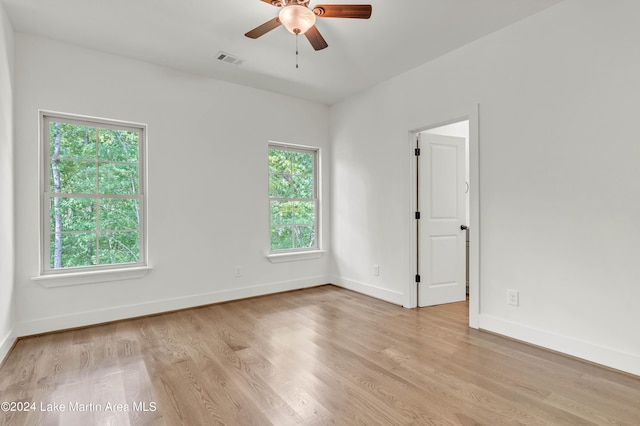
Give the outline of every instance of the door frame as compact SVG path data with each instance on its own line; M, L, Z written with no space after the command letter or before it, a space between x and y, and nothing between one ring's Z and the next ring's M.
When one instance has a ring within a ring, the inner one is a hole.
M470 234L469 243L469 327L479 329L480 299L480 216L479 209L481 192L479 174L479 104L475 104L470 106L444 111L429 116L425 118L426 125L409 130L410 183L409 192L411 211L407 213L413 218L414 214L417 209L417 181L416 177L417 169L417 163L414 151L418 133L457 122L469 120L469 184L470 188L469 201L469 213L470 221L468 225ZM410 275L406 289L404 306L408 308L416 308L418 303L417 296L417 285L415 278L417 267L417 247L418 237L415 224L416 219L412 219L410 228L411 242L409 261Z

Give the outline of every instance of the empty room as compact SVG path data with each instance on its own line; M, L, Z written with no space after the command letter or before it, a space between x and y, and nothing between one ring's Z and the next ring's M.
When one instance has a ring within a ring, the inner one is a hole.
M196 0L0 0L0 425L353 425L584 425L640 425L640 281L638 277L640 196L636 182L640 157L640 54L640 3L635 0L433 0L418 1Z

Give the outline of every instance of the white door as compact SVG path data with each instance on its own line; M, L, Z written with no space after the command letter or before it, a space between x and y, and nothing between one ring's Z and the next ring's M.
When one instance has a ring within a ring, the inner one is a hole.
M420 213L418 228L418 272L420 279L418 286L418 306L429 306L466 300L466 235L465 170L465 138L419 133L418 143L421 152L418 158L418 206Z

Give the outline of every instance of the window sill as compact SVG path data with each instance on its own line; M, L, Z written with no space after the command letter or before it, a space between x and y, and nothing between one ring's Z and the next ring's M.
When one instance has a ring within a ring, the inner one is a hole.
M326 250L312 250L308 251L297 252L277 253L268 253L266 256L268 260L272 263L280 263L285 262L305 260L316 259L322 257L326 252Z
M138 279L143 277L151 271L153 267L147 266L139 267L93 271L54 274L32 277L32 280L36 281L43 286L49 288L87 284L134 279Z

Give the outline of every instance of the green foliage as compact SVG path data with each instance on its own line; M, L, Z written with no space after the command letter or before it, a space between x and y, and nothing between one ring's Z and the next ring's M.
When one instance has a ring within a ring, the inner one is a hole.
M96 256L96 233L63 233L58 235L61 240L62 252L60 261L61 267L67 268L93 265L97 265ZM51 266L53 268L56 260L54 250L52 249L50 255ZM51 247L54 247L56 234L51 233Z
M271 227L271 250L284 250L315 247L316 243L315 236L316 212L317 206L314 181L315 173L315 152L272 148L269 151L269 184Z
M97 128L67 123L50 122L50 157L55 159L56 138L59 138L59 151L58 156L62 159L95 159L97 146L96 142Z
M50 191L53 192L81 194L90 194L94 193L96 186L97 166L95 162L76 160L72 161L66 160L58 160L57 165L61 177L60 190L56 191L55 185L54 172L53 166L50 172Z
M139 258L139 236L137 232L114 232L100 233L99 246L96 244L97 238L97 234L93 232L91 233L66 233L60 234L62 241L62 254L61 263L64 268L111 264L132 263L138 262ZM55 243L55 234L51 233L51 246L53 247ZM53 251L51 251L51 257L50 262L53 267L55 260Z
M99 193L104 194L138 194L138 166L129 164L109 163L99 162Z
M139 226L139 203L137 199L103 199L99 199L100 207L100 226L101 230L110 231L137 231Z
M60 213L60 219L61 229L68 232L90 231L95 230L96 218L96 200L89 198L58 198L58 205L57 209ZM50 227L51 233L55 231L56 216L55 199L52 198L50 212Z
M52 268L62 268L138 262L140 258L139 235L139 205L138 132L103 128L51 121L49 129L50 155L51 162L49 170L51 199L50 212L50 260Z
M99 242L100 244L100 264L106 264L133 263L139 261L139 236L138 232L106 232L100 234Z

